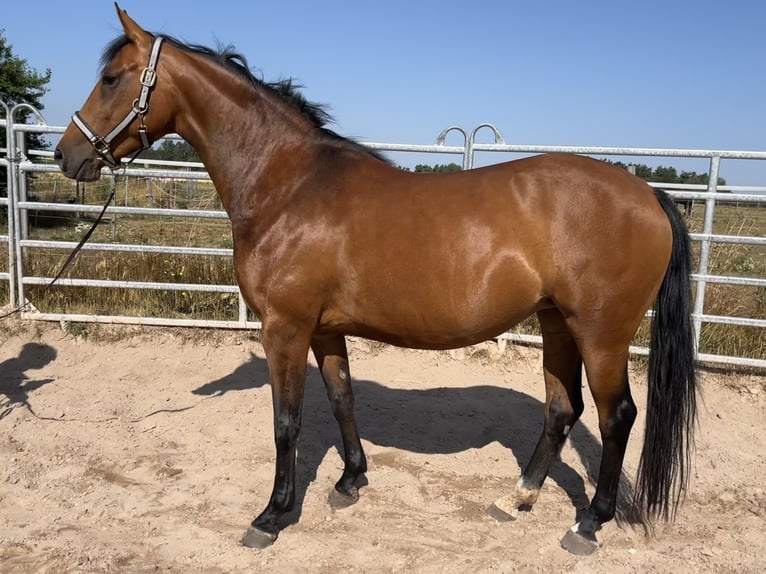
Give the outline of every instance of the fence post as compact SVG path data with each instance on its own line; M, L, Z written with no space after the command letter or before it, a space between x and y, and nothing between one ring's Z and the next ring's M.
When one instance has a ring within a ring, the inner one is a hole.
M709 178L707 189L708 196L705 201L705 212L702 232L705 237L701 241L700 257L698 269L698 274L703 276L708 274L709 261L712 242L709 237L713 232L713 223L720 166L720 156L713 156L710 161ZM693 323L695 331L695 346L698 351L701 338L702 316L704 309L704 305L706 285L706 280L703 278L698 280L693 312Z
M19 103L11 108L9 118L11 138L10 141L13 145L13 157L16 164L14 168L15 176L15 183L13 193L13 205L15 221L13 236L11 240L14 244L16 273L17 280L16 287L18 294L18 300L19 304L24 304L25 300L25 291L23 281L23 252L21 246L22 235L21 224L21 211L18 206L19 198L26 199L19 194L27 188L22 189L19 180L21 177L20 160L22 159L21 152L16 153L16 136L15 132L16 120L16 115L19 110L24 109L31 111L37 120L38 125L46 126L47 122L41 112L29 104L25 103ZM23 131L20 131L21 137L23 139ZM24 216L28 213L25 209ZM24 148L19 146L20 150Z
M18 304L17 300L16 285L14 233L15 224L14 185L14 179L15 159L11 113L9 106L0 100L0 104L5 111L6 125L6 133L7 181L7 208L8 230L8 262L9 284L9 301L11 308L16 308Z
M18 169L16 182L17 186L17 193L18 201L23 202L28 201L27 174ZM29 210L18 211L17 223L21 238L24 239L29 239ZM23 133L20 137L16 139L16 146L18 150L18 156L19 163L27 159L26 152L26 143Z
M243 328L246 328L248 315L248 308L246 303L240 291L238 289L238 319L241 324Z
M23 304L25 298L23 284L23 262L20 244L19 215L18 200L19 156L17 152L15 126L13 119L13 108L10 116L11 120L8 127L9 139L9 170L11 174L9 190L9 213L13 212L13 226L9 225L9 241L12 251L11 259L14 272L14 281L16 296L16 305Z

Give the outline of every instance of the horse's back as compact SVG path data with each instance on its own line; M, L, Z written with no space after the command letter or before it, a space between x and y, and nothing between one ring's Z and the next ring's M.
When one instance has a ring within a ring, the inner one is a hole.
M556 307L566 314L583 313L585 309L626 307L619 300L636 299L630 310L630 322L651 304L664 274L670 251L669 224L650 187L624 170L598 161L572 155L544 155L454 174L413 174L379 166L380 172L354 174L346 183L342 221L333 214L331 257L334 267L320 327L340 330L408 346L441 348L468 344L495 336L541 308Z

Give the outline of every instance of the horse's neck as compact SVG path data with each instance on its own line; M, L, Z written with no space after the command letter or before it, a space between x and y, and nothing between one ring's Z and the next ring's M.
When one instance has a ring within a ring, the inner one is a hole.
M195 148L209 173L226 211L232 216L232 207L259 201L255 194L269 192L263 186L278 189L281 183L274 173L277 155L295 161L310 128L285 105L264 93L264 89L253 88L229 73L211 65L181 79L179 93L182 99L176 123L176 131ZM295 153L285 152L294 147Z

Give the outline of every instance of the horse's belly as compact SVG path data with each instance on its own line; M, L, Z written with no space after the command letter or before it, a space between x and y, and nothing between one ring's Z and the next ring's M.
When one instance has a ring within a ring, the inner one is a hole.
M408 297L407 289L392 298L368 297L341 308L328 308L320 320L320 329L373 339L404 347L431 349L446 349L466 346L488 340L506 331L535 312L550 305L546 300L538 296L537 292L508 291L501 297L494 297L487 293L479 293L468 296L450 296L448 289L422 296Z

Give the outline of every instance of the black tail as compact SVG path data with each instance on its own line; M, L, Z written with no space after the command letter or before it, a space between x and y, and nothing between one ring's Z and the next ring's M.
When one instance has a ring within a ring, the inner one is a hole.
M696 386L694 329L691 318L691 260L690 242L687 229L679 210L665 192L656 189L656 195L671 224L673 240L671 258L654 306L648 374L648 392L645 436L636 485L635 502L637 510L644 511L648 516L672 520L688 482L693 448L693 434L696 421Z

